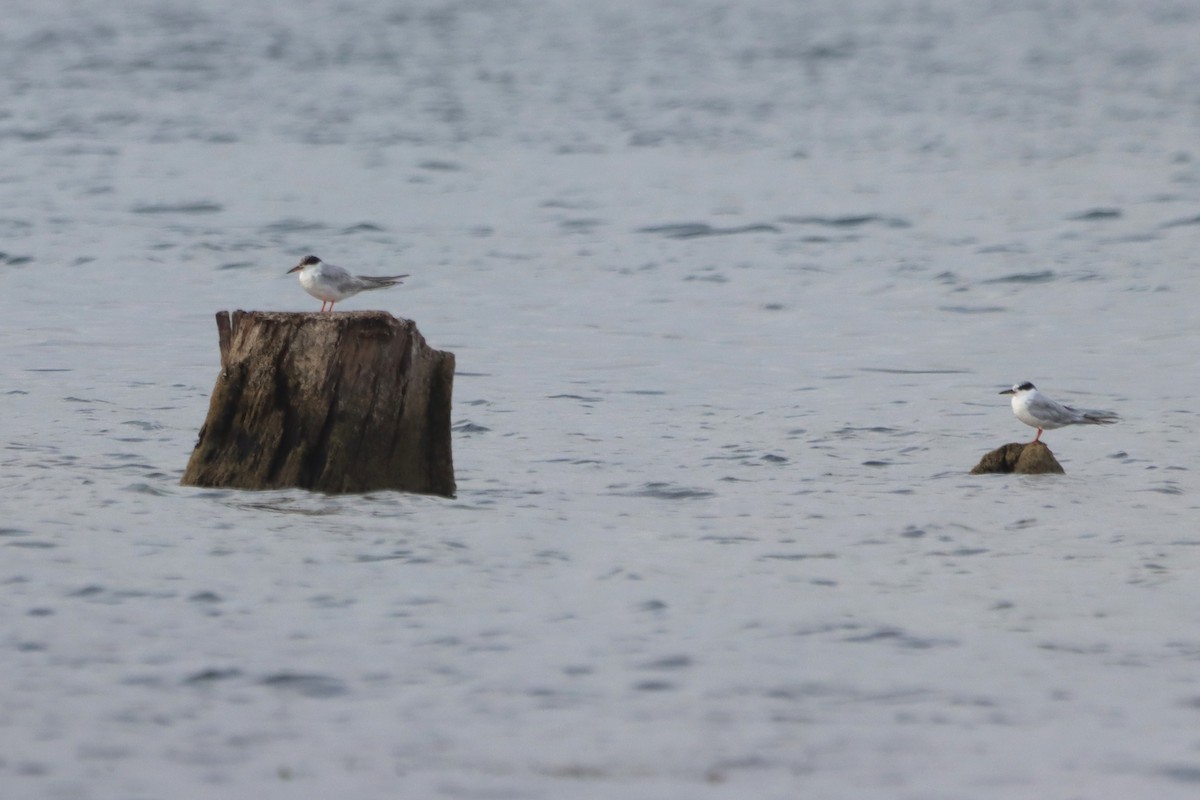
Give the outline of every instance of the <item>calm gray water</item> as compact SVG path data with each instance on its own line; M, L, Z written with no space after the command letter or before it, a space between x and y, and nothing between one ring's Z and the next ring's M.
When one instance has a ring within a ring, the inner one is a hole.
M0 784L4 798L865 798L1193 797L1200 784L1200 614L1196 455L1200 192L1200 8L1185 2L918 3L755 0L299 3L149 1L105 4L11 0L0 33L0 375L0 673ZM415 319L432 346L455 352L456 499L205 491L178 486L219 369L214 313L220 309L317 310L286 270L307 252L365 274L413 273L406 285L345 301ZM1031 437L996 392L1026 379L1063 401L1120 412L1121 425L1047 432L1066 477L967 476L984 451Z

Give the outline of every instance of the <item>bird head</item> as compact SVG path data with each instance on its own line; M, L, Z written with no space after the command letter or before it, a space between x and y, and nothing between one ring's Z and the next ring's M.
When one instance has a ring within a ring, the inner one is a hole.
M1002 395L1019 395L1034 390L1035 386L1030 382L1023 382L999 393Z
M288 274L302 270L306 267L317 265L321 263L320 259L314 255L310 254L301 259L299 263L288 271Z

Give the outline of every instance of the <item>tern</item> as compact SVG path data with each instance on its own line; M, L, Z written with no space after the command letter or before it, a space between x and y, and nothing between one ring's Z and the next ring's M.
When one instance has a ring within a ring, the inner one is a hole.
M409 275L384 276L378 277L354 275L339 267L325 262L314 255L307 255L287 273L299 272L299 281L304 290L314 297L322 301L321 311L332 310L335 303L366 290L385 288L399 284Z
M1064 405L1039 392L1031 382L1023 382L999 393L1012 395L1011 405L1014 415L1022 422L1037 429L1037 433L1032 443L1038 443L1044 430L1053 429L1075 424L1111 424L1120 420L1117 414L1107 411L1079 409Z

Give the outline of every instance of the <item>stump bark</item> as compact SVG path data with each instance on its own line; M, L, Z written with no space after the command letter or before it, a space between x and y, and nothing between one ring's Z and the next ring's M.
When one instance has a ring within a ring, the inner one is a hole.
M222 312L217 314L222 369L213 391L208 414L182 480L184 485L254 489L297 487L332 493L354 493L389 489L454 497L455 491L450 428L454 354L429 348L413 321L398 319L383 311L322 313Z
M971 470L969 474L1006 473L1031 474L1066 474L1064 470L1047 446L1040 441L1027 443L1009 443L986 454L976 466Z

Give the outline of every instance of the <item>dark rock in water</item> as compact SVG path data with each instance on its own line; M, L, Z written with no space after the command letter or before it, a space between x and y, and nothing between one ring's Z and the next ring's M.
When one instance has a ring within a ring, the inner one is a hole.
M988 453L982 459L969 473L973 474L1006 473L1031 474L1065 474L1065 471L1045 444L1040 442L1010 443Z

